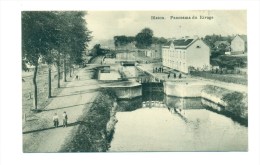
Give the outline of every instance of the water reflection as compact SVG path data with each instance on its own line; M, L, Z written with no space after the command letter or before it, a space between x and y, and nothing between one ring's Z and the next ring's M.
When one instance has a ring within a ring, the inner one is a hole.
M150 97L146 95L148 94L143 94L143 96L141 97L136 98L127 100L119 100L118 102L119 106L118 111L122 112L123 111L132 111L142 107L146 107L150 108L155 107L168 108L173 111L183 111L186 109L190 109L188 110L195 109L203 109L204 107L201 102L201 98L183 98L171 96L168 96L164 94L161 92L156 92Z
M115 131L109 151L247 151L248 146L247 127L244 126L225 116L205 109L200 98L183 98L167 96L162 92L158 86L154 86L154 90L150 90L150 87L143 87L143 96L141 97L129 100L119 100L116 116L118 122L115 127Z
M118 105L117 111L120 112L128 111L132 111L138 109L142 107L142 97L136 97L138 98L134 98L129 100L119 100L117 101Z
M131 112L118 112L116 115L118 122L115 128L115 132L114 137L111 143L111 147L109 151L247 151L247 127L242 126L237 123L232 121L231 119L204 109L190 110L185 110L185 113L181 113L167 108L157 108L153 107L151 108L140 108Z
M165 94L164 99L164 101L167 106L167 107L181 109L202 109L204 108L201 102L201 98L183 98L179 97L167 96Z

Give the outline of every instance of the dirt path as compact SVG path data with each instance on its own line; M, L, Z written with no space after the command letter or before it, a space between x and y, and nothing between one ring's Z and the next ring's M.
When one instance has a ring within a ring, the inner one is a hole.
M75 79L75 78L70 82L67 85L59 95L55 97L51 103L47 106L43 112L39 113L43 119L47 121L45 129L33 130L32 132L28 131L23 134L24 152L58 152L66 140L66 139L70 134L71 130L75 127L77 127L77 122L80 116L82 115L84 106L86 104L91 104L97 95L97 89L100 87L96 80L91 79L91 74L92 76L91 70L86 69L82 69L78 72L79 80ZM61 127L57 128L53 128L52 116L56 113L59 115L60 126L62 123L62 114L65 110L68 115L69 126L65 128Z

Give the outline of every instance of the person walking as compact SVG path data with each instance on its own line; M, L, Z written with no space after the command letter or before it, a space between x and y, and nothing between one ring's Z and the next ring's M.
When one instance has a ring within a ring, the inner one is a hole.
M59 125L59 119L57 113L55 113L53 117L54 126L56 129Z
M65 111L64 112L62 116L63 116L63 127L67 127L67 123L68 117Z

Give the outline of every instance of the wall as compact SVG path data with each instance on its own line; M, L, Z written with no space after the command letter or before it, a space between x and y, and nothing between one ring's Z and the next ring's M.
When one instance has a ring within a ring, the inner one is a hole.
M202 109L204 108L201 102L201 98L185 98L181 97L167 96L165 94L164 99L166 105L168 105L166 106L170 108L187 109Z
M131 60L129 61L135 60L135 52L120 52L122 53L117 53L116 56L116 60L119 61L124 61Z
M165 82L164 85L164 92L166 95L180 97L201 97L218 104L223 105L221 106L226 106L226 104L222 99L223 95L227 93L227 92L221 94L217 93L210 93L205 90L206 87L207 89L207 85L203 84L195 83L186 83L188 84L181 82Z
M245 43L243 39L242 39L238 36L236 36L231 42L231 51L234 52L241 52L241 53L245 51Z
M131 99L137 97L142 96L142 88L141 84L137 86L133 86L117 87L113 87L113 90L114 88L116 94L119 99Z
M165 82L164 85L164 92L165 94L170 96L185 97L201 97L201 92L204 87L205 86L197 83L193 83L177 82Z
M211 94L207 92L204 90L202 90L201 93L201 97L213 102L222 106L226 106L227 105L222 99L223 96L218 94Z
M196 42L192 44L188 49L187 47L187 67L192 66L196 68L202 68L206 66L210 67L210 48L201 40L197 40ZM201 48L197 48L198 45Z
M247 121L248 115L247 94L233 91L227 89L209 85L189 84L178 83L178 82L173 84L168 82L164 83L164 93L167 95L181 97L201 97L202 99L202 104L203 104L214 109L214 110L231 113L235 116ZM225 99L228 95L232 96L229 96L229 100Z
M120 74L116 71L110 71L110 73L101 73L99 70L98 79L99 80L117 80L121 78Z
M210 48L201 40L197 40L186 49L175 49L173 45L172 45L168 47L164 46L162 51L163 65L180 71L184 73L188 73L188 69L190 65L196 68L204 68L207 66L209 69L210 65ZM196 47L199 46L199 48Z

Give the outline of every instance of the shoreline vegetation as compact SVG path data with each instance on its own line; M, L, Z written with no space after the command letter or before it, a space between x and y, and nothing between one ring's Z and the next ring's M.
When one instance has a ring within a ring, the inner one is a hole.
M116 115L116 111L131 110L139 108L140 99L140 98L135 99L133 104L132 102L130 107L128 101L120 100L117 103L117 98L115 92L111 89L106 89L104 88L99 91L98 95L92 104L85 104L82 116L78 119L77 124L78 124L70 133L62 147L61 146L60 152L105 152L109 150L110 144L113 138L116 123L117 123ZM222 88L210 85L206 85L202 91L202 102L205 107L209 110L228 117L241 124L246 126L248 125L247 102L248 102L246 93L236 92ZM93 73L92 78L95 78L97 70L95 68Z
M114 126L117 121L115 117L116 112L115 111L116 105L115 101L116 97L113 91L104 89L101 90L91 106L90 107L86 106L84 108L84 112L79 121L79 125L72 130L71 134L72 136L68 139L66 141L65 145L61 148L60 152L104 152L108 150L111 141L113 136Z
M224 115L231 118L240 123L247 126L248 124L248 95L245 93L230 90L210 85L208 85L203 89L202 94L202 100L203 104L211 110Z
M60 151L63 152L105 152L109 150L110 144L113 138L114 131L117 121L116 116L116 112L127 105L123 101L116 103L116 96L114 91L110 89L102 89L90 107L85 106L83 114L79 120L79 125L72 130L71 135L67 141L63 146ZM204 103L206 101L213 104L203 104L209 108L209 110L226 116L231 118L241 124L247 126L247 97L245 94L237 92L232 92L222 88L212 86L208 86L202 91L210 95L214 95L218 97L222 100L225 105L217 104L217 106L221 108L217 109L211 105L216 104L212 100L202 99Z

